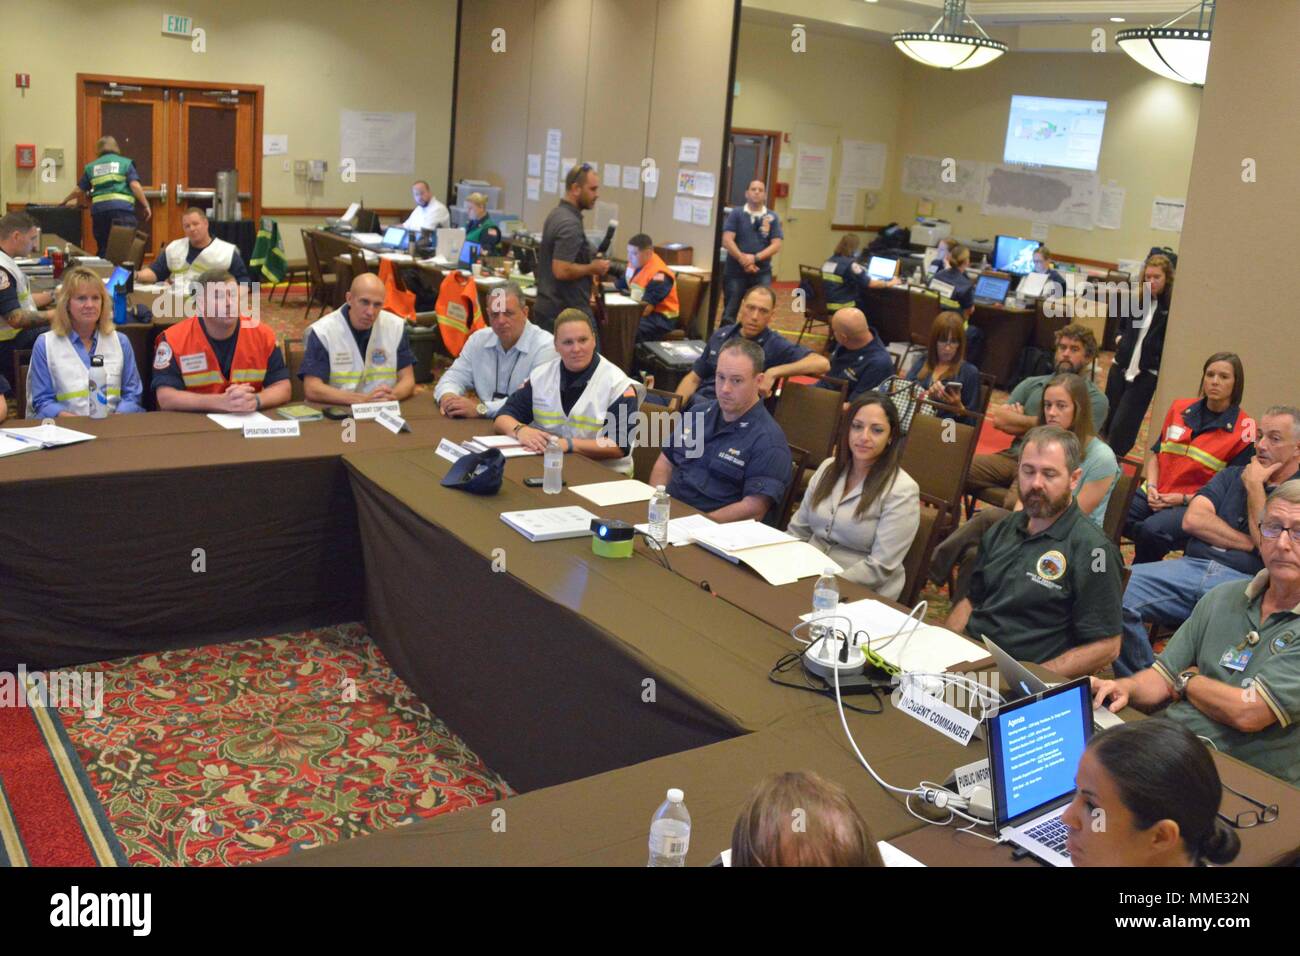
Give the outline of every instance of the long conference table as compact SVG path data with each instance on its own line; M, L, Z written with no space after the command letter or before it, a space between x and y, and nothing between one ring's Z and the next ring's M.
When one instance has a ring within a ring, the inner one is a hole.
M1011 863L1009 849L927 825L868 777L850 750L833 700L769 681L772 666L795 647L787 631L811 604L812 578L780 588L697 547L669 548L670 571L640 545L630 560L600 559L582 538L532 544L499 519L500 512L578 503L603 516L643 521L644 503L599 509L570 490L550 497L521 483L542 470L540 458L510 459L500 493L484 498L439 485L450 464L434 452L439 439L458 441L490 430L486 422L445 420L426 396L403 403L411 432L393 436L376 423L306 422L297 439L247 439L198 415L156 413L74 423L95 441L0 460L0 502L0 669L57 667L362 619L380 650L416 694L520 794L503 801L278 859L276 865L411 864L644 864L649 818L669 786L683 787L693 819L691 864L706 864L729 843L731 823L753 784L773 770L813 769L845 786L878 838L890 839L926 863ZM849 728L879 774L899 787L945 778L953 768L982 757L981 743L963 748L891 706L886 694L878 714L848 713ZM1287 863L1300 850L1300 791L1219 753L1214 758L1232 787L1284 808L1277 822L1242 832L1242 864ZM564 474L570 486L620 477L597 463L569 455ZM865 588L844 585L844 600L871 595ZM856 696L851 704L874 708L871 697Z

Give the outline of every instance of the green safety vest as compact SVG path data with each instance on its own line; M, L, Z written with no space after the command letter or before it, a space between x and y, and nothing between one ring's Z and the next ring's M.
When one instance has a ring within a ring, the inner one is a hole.
M134 204L134 198L128 184L127 175L132 166L132 160L114 153L105 153L88 163L84 169L84 174L91 184L92 209L99 204L112 201L126 201Z

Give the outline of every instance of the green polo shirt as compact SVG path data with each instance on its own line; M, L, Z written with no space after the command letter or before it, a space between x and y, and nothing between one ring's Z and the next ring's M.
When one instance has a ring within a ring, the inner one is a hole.
M1263 570L1246 584L1239 580L1221 584L1205 594L1153 664L1156 671L1173 685L1174 676L1195 665L1203 676L1235 686L1252 686L1274 714L1277 722L1258 732L1243 732L1218 722L1187 701L1174 702L1163 713L1185 725L1191 732L1211 740L1219 750L1293 784L1300 784L1300 735L1294 731L1300 716L1300 606L1272 614L1262 626L1260 622L1262 596L1268 582L1268 570ZM1234 651L1252 630L1261 636L1243 670L1235 671L1223 665L1224 652Z
M1046 530L1031 535L1028 530L1029 516L1021 510L994 525L983 535L968 595L974 607L966 628L967 634L978 640L984 634L1018 660L1040 663L1050 660L1069 649L1121 634L1122 560L1113 543L1073 504Z

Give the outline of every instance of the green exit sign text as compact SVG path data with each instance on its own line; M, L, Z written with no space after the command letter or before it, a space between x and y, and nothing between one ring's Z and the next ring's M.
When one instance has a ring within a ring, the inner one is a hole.
M182 36L188 38L192 35L192 23L191 18L185 16L163 14L163 35Z

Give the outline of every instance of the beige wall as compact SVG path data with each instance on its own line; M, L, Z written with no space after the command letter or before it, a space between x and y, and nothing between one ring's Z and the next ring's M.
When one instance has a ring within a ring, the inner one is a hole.
M44 202L61 200L76 182L76 72L205 81L253 83L265 85L264 131L289 135L289 156L263 159L263 202L266 206L340 208L363 196L370 208L410 206L410 175L358 174L356 183L344 184L339 177L339 108L416 112L416 177L428 179L440 196L447 179L456 11L456 0L391 0L383 5L333 4L326 7L312 1L200 0L178 6L155 0L124 0L109 7L86 0L63 0L53 3L7 3L0 33L0 59L7 73L30 72L31 89L20 92L10 80L0 86L0 202ZM38 171L16 171L13 160L15 142L64 148L66 161L55 184L41 183ZM160 35L164 12L188 14L207 34L207 53L195 54L185 39ZM282 168L284 159L320 158L329 162L326 182L310 186ZM281 219L288 255L302 254L296 220Z
M1300 5L1291 0L1255 0L1218 5L1211 56L1192 165L1187 216L1154 414L1161 414L1174 397L1195 394L1203 361L1213 350L1238 351L1246 369L1245 410L1257 416L1271 403L1300 404L1295 366L1286 345L1294 334L1294 318L1279 287L1276 257L1259 253L1253 243L1263 226L1284 237L1300 211L1300 130L1292 119L1300 110L1300 74L1293 68L1277 69L1277 63L1294 63L1293 38L1300 33ZM1257 182L1242 182L1242 162L1249 157L1256 162Z
M622 255L621 244L638 231L648 231L657 242L680 241L694 246L698 264L713 245L714 229L672 220L678 148L682 136L701 138L701 160L694 168L719 174L733 7L728 0L478 0L467 5L462 29L461 68L454 164L455 178L480 178L503 187L506 209L521 213L529 229L538 230L560 196L543 192L539 201L525 200L526 154L545 154L547 129L562 130L561 156L599 164L640 165L648 156L662 169L657 199L646 199L641 191L601 185L601 199L618 205L620 226L612 253ZM506 52L491 51L491 30L499 25L506 28Z
M888 45L817 32L809 33L807 53L792 53L790 30L745 20L741 27L737 74L741 89L733 109L733 124L791 132L792 152L800 123L838 128L835 138L854 138L886 143L889 148L885 185L871 210L864 210L865 195L859 197L859 223L910 222L915 218L918 198L900 192L902 156L912 154L1000 163L1010 99L1013 92L1109 101L1098 174L1103 185L1112 180L1127 190L1121 230L1083 230L1051 225L1047 242L1054 251L1091 259L1138 258L1154 244L1178 248L1179 234L1149 229L1151 202L1155 196L1186 197L1201 91L1155 77L1121 54L1010 53L982 69L958 73L928 69L905 58ZM794 280L800 262L822 261L837 239L829 230L839 159L837 148L827 211L796 210L778 266L779 279ZM1030 221L983 215L978 204L936 200L934 214L950 220L958 236L991 238L998 233L1030 235ZM786 215L786 203L778 200L776 209ZM793 168L779 177L789 183Z

